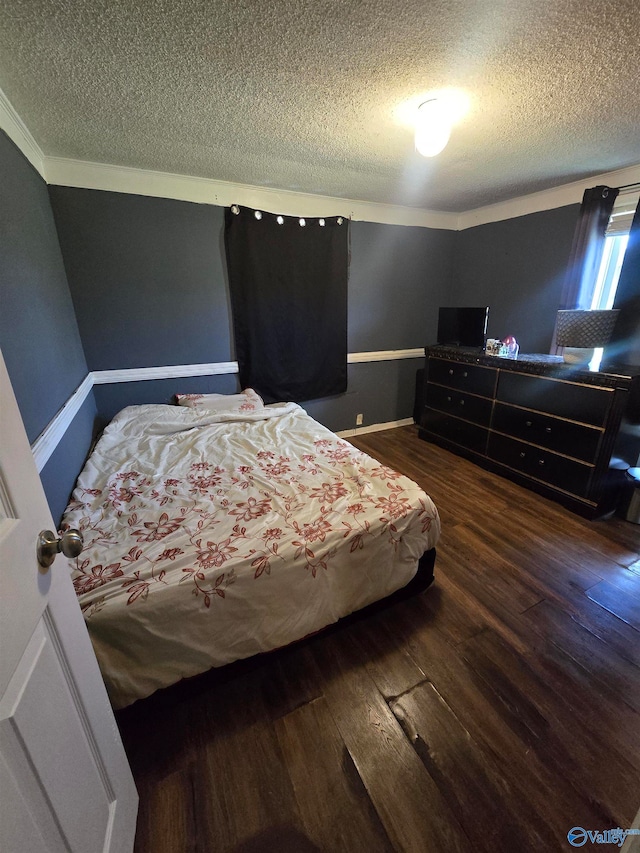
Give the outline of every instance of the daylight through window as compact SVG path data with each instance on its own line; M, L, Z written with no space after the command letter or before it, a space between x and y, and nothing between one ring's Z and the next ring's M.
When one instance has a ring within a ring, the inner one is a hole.
M595 283L590 309L602 309L607 310L613 307L617 287L628 242L629 232L640 194L639 190L633 192L619 195L614 206L605 235L604 248L600 265ZM594 356L590 364L592 370L598 370L603 354L603 348L597 348L594 352Z

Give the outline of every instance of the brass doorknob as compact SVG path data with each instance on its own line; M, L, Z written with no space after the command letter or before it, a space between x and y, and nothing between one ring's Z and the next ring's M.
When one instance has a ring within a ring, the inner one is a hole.
M71 558L77 557L81 553L83 546L83 538L80 532L76 529L70 529L65 531L59 539L55 533L49 530L43 530L38 535L36 552L39 565L46 570L50 567L58 553L62 552L66 557Z

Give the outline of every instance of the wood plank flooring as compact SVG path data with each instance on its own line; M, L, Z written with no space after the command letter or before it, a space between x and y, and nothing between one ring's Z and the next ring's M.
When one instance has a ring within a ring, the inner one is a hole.
M434 499L443 521L434 584L429 590L276 653L236 664L166 690L117 714L140 796L136 853L271 853L408 851L412 853L568 851L567 833L574 825L593 830L630 826L640 804L640 527L618 518L588 522L555 504L418 438L415 426L352 438L359 448L417 481Z

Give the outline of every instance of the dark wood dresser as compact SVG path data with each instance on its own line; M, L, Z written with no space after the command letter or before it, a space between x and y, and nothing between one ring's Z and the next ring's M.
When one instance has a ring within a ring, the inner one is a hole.
M559 502L582 515L595 519L616 509L624 483L625 468L636 465L640 451L640 368L608 368L606 372L593 372L565 364L559 356L524 355L516 360L486 355L476 350L437 346L427 348L423 400L419 435Z

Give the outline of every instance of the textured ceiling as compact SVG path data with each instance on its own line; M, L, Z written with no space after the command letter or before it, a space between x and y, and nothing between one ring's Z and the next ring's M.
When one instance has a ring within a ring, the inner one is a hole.
M449 211L463 211L640 162L640 0L295 0L2 0L0 19L0 85L45 154L339 197ZM432 89L458 87L468 94L471 106L442 155L428 161L414 152L411 126L402 120L402 106L417 106Z

